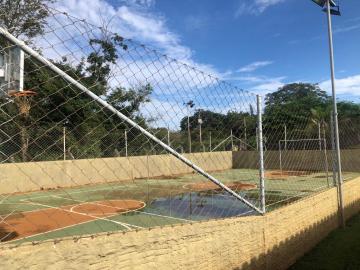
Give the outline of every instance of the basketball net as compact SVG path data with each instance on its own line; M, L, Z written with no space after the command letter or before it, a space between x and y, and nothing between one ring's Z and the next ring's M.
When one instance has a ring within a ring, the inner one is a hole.
M15 91L9 92L9 96L12 97L13 97L14 101L17 106L19 110L19 114L26 118L29 116L31 108L31 103L32 99L37 93L33 91L27 90L23 90L25 91Z

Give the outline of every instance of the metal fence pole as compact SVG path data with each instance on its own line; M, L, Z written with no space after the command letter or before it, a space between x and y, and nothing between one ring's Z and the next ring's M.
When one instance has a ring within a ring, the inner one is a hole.
M319 145L319 150L321 151L322 150L321 141L322 141L321 138L321 124L322 123L318 122L318 131Z
M63 129L63 159L65 162L66 158L66 127L64 124Z
M325 123L326 122L322 121L323 129L323 140L322 140L324 143L323 150L324 148L325 164L326 175L328 187L330 187L329 178L329 166L328 159L327 148L326 131L325 127L326 127Z
M283 171L282 167L283 169L282 164L282 152L281 145L281 141L279 141L279 165L281 173L282 175L282 169Z
M168 145L171 146L170 132L169 126L167 132L167 137Z
M346 224L345 223L344 209L343 200L343 189L342 185L343 183L341 165L340 143L339 140L338 118L337 103L336 97L335 80L334 56L333 42L332 33L332 25L330 7L330 0L327 0L327 9L328 31L329 44L330 64L331 74L332 92L333 106L334 122L335 142L336 150L337 164L338 182L339 204L339 209L341 221L341 226L344 228Z
M247 150L247 128L246 117L244 117L244 136L245 150Z
M337 182L336 175L337 167L335 151L335 147L334 130L334 125L333 116L333 112L331 112L330 128L331 130L331 142L332 150L331 152L332 160L333 178L333 182L334 186L337 186Z
M125 156L128 157L128 143L127 132L126 129L124 133L125 145Z
M211 153L212 151L212 135L210 130L209 135L209 149Z
M284 138L285 142L284 146L284 150L287 150L287 127L285 123L284 128Z
M257 94L257 104L258 124L258 136L259 156L259 166L260 186L260 208L263 213L267 212L266 211L265 202L265 184L264 161L264 157L263 136L262 121L261 96Z

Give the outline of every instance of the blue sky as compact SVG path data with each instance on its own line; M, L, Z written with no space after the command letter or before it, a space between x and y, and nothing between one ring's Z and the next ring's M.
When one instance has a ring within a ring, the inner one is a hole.
M253 92L264 93L274 91L283 84L300 81L318 83L326 90L330 91L327 33L325 13L309 0L197 0L91 0L65 0L57 5L64 6L73 14L96 23L100 14L104 17L116 17L113 24L122 24L124 31L123 35L154 46L171 56L188 63ZM337 81L339 97L358 102L360 95L360 13L360 1L356 0L341 0L343 17L333 17Z

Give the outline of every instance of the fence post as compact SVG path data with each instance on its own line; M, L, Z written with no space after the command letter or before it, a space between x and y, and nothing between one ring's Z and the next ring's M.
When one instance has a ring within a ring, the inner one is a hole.
M64 123L63 128L63 159L65 162L66 158L66 127Z
M343 183L341 169L340 147L339 142L339 137L337 121L337 115L332 110L331 115L331 122L332 140L333 154L335 154L333 157L333 179L336 184L337 188L338 198L339 203L338 204L339 209L340 221L342 228L345 228L346 224L344 213L343 196L343 189L342 185Z
M209 149L211 153L212 151L212 135L210 130L209 135Z
M167 133L167 137L168 145L171 146L170 132L170 130L168 126Z
M126 129L124 133L125 145L125 156L128 157L128 140L127 135L127 131Z
M257 104L258 124L258 136L259 156L259 166L260 186L260 208L263 214L266 212L265 203L265 186L264 159L264 154L263 139L262 118L262 113L261 96L257 94Z
M333 182L334 186L337 186L336 174L337 168L335 149L335 144L334 131L334 127L333 122L334 124L333 117L333 113L331 112L330 128L331 132L331 140L332 152L331 150L332 156L332 160L333 178Z

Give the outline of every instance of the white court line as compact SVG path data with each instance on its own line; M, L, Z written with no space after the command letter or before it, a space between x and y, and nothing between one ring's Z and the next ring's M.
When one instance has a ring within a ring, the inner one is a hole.
M111 222L122 226L128 229L129 230L133 230L129 227L133 227L142 228L142 227L125 223L120 222L112 220L110 220L106 218L97 217L92 215L86 214L79 212L72 212L69 210L58 207L51 206L44 204L42 204L34 202L28 201L28 202L33 204L38 205L49 208L50 209L55 209L60 210L71 213L75 213L81 215L93 218L96 220L97 219ZM76 225L75 223L74 225Z
M56 229L41 233L35 234L21 238L12 240L10 241L6 241L6 243L9 243L22 240L29 238L38 236L53 232L58 231L69 228L74 227L76 227L78 225L82 225L87 223L94 222L94 220L91 220L82 222L72 225L65 226L57 229ZM113 217L114 216L109 216L109 217ZM117 215L113 215L115 216ZM87 235L89 235L88 233Z
M48 207L43 207L45 208L39 208L31 210L26 211L16 210L18 211L14 210L13 210L11 214L19 214L30 213L38 211L42 211L43 210L48 209ZM32 205L28 202L24 201L24 203L5 203L3 204L16 205ZM1 218L5 215L0 215L0 219Z
M163 215L151 213L143 211L133 210L130 211L133 212L137 212L143 214L154 216L165 218L173 219L178 220L189 222L193 222L190 220L179 218ZM67 198L55 195L51 195L54 197L55 197L68 200L74 201L82 203L90 203L85 201L80 200L72 199Z
M108 190L114 190L122 188L124 188L124 186L118 186L114 187L110 187L98 188L82 190L70 192L64 192L68 195L83 193L95 191ZM30 195L31 199L47 198L56 195L50 194L46 194L48 195L43 195L34 197ZM23 199L20 199L20 201L24 201L29 199L27 198ZM71 189L71 187L69 188L64 188L64 190L69 189ZM72 188L74 188L73 186Z
M84 201L79 204L77 204L71 207L70 210L72 212L76 213L78 212L73 209L81 205L87 204L91 204L110 208L114 208L120 210L127 210L125 211L117 214L124 214L135 211L130 209L113 206L111 206L104 204L99 203L99 201L93 201L86 202L88 201ZM135 210L144 209L142 208L146 207L146 203L141 201L136 200L132 200L128 199L130 200L105 200L108 201L128 201L139 202L143 203L143 207L139 208ZM71 199L59 197L59 196L54 195L54 197L71 200ZM105 214L107 213L102 213Z
M12 195L10 194L9 193L6 197L6 195L1 199L0 204L3 204L4 201Z

